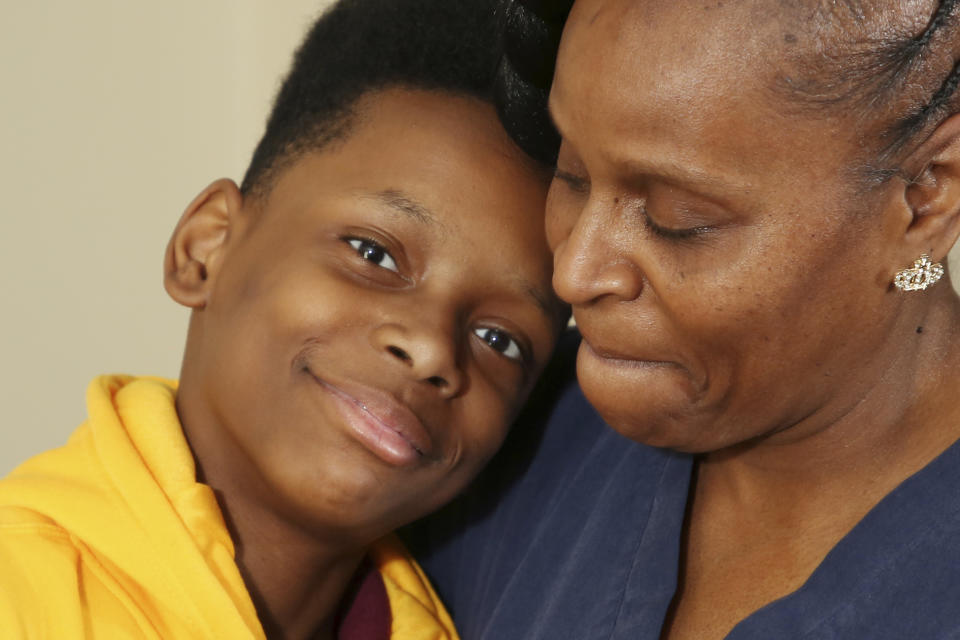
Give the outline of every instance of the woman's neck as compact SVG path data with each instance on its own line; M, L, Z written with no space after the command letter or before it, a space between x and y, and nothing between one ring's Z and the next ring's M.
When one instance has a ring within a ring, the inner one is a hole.
M960 378L960 307L955 295L947 294L919 317L906 320L900 330L901 342L893 344L870 365L876 367L868 385L833 406L826 406L797 425L751 443L706 455L701 463L700 482L724 491L729 499L778 512L781 518L806 517L810 513L841 513L845 511L864 512L908 477L925 466L960 437L960 400L956 381Z
M663 638L723 638L744 617L801 587L829 553L885 496L960 438L960 408L956 380L960 378L960 345L955 298L923 318L923 332L917 335L915 323L903 342L878 356L890 364L846 406L828 407L795 426L758 441L703 456L696 470L685 526L677 595L670 612Z

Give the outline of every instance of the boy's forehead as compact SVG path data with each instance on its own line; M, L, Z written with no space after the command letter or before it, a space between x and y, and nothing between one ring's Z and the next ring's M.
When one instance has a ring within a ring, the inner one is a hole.
M336 180L365 192L365 196L400 213L443 227L445 218L452 217L447 209L455 209L470 198L510 200L537 198L543 200L550 178L543 168L533 163L515 146L501 126L492 105L471 97L436 91L390 89L367 94L357 102L350 124L336 140L316 148L292 153L288 163L278 173L275 185L295 183L295 189L272 190L265 200L295 198L307 183L324 182L330 172L336 173ZM448 192L444 203L431 202L441 189L440 181L459 191L459 196L451 199ZM543 206L536 209L541 225ZM314 175L296 176L312 169Z
M515 147L500 124L492 106L477 99L443 92L392 89L365 96L358 104L348 132L335 143L295 158L279 177L265 204L267 210L313 211L336 198L344 209L372 210L417 229L420 234L457 248L459 262L484 265L491 287L500 283L529 300L551 319L557 316L559 307L550 288L550 270L541 264L550 261L542 231L547 180ZM498 256L494 265L488 256Z

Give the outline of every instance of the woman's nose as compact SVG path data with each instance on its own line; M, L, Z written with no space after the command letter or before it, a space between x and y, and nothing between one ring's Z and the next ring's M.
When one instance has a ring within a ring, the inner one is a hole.
M547 231L553 234L551 245L554 253L553 287L560 298L572 305L584 305L608 296L620 300L633 300L641 294L644 284L643 274L630 255L629 246L623 246L632 235L617 227L622 223L622 216L613 208L605 208L601 202L591 200L566 226L559 220L556 228Z
M441 322L417 322L417 326L408 326L398 323L389 323L379 326L374 333L375 346L389 359L405 367L412 378L437 390L442 397L449 398L459 394L464 384L464 376L461 370L458 356L459 345L452 331L444 329Z

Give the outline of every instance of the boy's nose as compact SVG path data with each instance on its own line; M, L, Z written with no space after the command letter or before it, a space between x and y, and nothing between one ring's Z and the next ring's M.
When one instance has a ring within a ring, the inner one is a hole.
M443 398L455 397L461 390L464 380L457 358L457 344L453 337L437 327L427 327L411 329L395 324L387 324L379 326L375 333L376 346L383 351L385 355L407 368L413 378L438 390Z

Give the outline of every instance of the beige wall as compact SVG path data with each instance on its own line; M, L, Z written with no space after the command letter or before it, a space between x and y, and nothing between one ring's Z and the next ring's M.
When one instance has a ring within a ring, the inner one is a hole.
M273 92L296 44L312 17L329 2L321 0L171 0L159 2L104 0L43 0L7 4L0 25L0 281L2 307L0 405L5 410L0 435L0 476L30 454L61 443L84 416L84 391L89 378L104 371L177 375L187 314L166 297L161 285L161 258L166 239L183 208L204 185L223 175L239 180L262 128Z
M61 443L84 416L83 391L90 378L103 371L177 375L187 314L168 299L161 286L161 256L168 235L185 204L211 180L225 175L238 180L263 125L270 99L293 48L310 18L327 2L320 0L171 0L164 2L101 0L44 0L7 4L0 26L0 230L0 297L2 301L0 397L4 413L0 436L0 476L26 456Z

